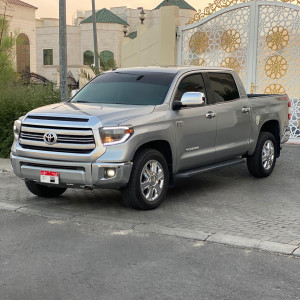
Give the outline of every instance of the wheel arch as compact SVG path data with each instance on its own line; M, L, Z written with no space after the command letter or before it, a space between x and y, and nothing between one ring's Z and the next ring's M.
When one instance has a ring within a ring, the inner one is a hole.
M276 120L268 120L270 121L266 121L262 126L260 132L267 132L271 133L275 137L277 149L277 159L280 155L280 148L281 150L280 143L280 131L279 122Z
M165 140L154 140L145 143L139 146L135 152L134 157L136 156L138 152L144 149L154 149L160 152L165 158L167 162L169 172L170 184L171 185L175 184L174 183L173 166L173 155L171 146L169 142Z

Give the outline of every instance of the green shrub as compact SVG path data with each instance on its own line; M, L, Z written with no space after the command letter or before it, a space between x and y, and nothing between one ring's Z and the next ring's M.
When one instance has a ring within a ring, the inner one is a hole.
M15 79L16 77L15 71L14 68L14 56L16 43L21 43L22 41L17 39L15 36L11 35L8 34L9 30L9 24L7 20L2 16L0 16L0 82L8 82Z
M0 83L0 157L9 157L10 149L13 142L13 134L12 129L14 121L28 112L35 108L50 104L59 102L59 91L54 91L52 85L24 85L20 83L14 83L6 84Z

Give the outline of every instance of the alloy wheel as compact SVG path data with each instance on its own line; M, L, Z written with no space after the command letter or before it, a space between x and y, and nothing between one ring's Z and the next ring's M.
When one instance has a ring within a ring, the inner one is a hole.
M162 165L156 160L149 160L145 165L142 170L140 178L140 186L142 193L146 200L151 202L157 200L161 194L163 190L164 186L164 173Z
M274 162L275 154L275 150L273 142L271 140L267 140L264 144L262 151L262 163L265 170L268 170L272 168Z

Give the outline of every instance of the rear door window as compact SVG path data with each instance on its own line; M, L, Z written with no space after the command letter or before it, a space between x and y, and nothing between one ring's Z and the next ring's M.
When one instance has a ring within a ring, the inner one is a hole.
M209 78L212 91L214 95L215 103L217 103L235 100L240 98L239 92L236 84L234 79L232 75L228 73L208 73Z

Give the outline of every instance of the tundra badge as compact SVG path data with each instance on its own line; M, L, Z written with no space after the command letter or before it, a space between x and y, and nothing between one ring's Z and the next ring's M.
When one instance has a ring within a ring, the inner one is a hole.
M201 148L198 146L190 148L188 148L186 150L187 152L196 151L194 150L198 150Z
M177 127L180 127L184 126L184 121L177 121L176 124Z

